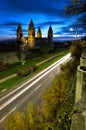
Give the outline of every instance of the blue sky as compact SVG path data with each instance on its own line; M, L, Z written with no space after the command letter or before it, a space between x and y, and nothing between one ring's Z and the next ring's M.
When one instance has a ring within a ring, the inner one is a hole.
M42 32L42 36L45 37L47 37L47 32L50 25L52 26L54 35L54 39L62 40L67 39L75 38L76 30L76 23L79 23L78 24L78 36L84 35L84 33L83 28L82 28L80 23L78 22L77 22L77 18L81 16L77 15L79 16L66 16L64 12L64 9L66 0L30 0L0 0L0 40L3 39L8 38L6 39L16 37L16 31L18 23L20 22L22 26L23 31L23 35L26 36L28 35L28 27L31 19L33 20L35 27L36 33L39 26L40 27ZM73 31L70 31L70 28L73 28Z

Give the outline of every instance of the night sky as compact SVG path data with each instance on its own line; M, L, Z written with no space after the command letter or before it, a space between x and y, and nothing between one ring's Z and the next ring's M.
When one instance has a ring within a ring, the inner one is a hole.
M64 12L64 8L66 4L66 0L29 0L0 0L0 40L4 39L8 38L7 39L16 37L16 31L18 23L20 22L22 26L23 31L23 35L26 36L28 35L28 26L30 22L31 18L32 19L35 26L35 30L37 31L38 27L40 27L42 32L42 36L45 37L47 37L47 31L50 25L52 26L54 35L54 41L55 39L60 40L64 40L68 39L75 38L76 30L76 23L79 23L78 24L78 37L82 37L80 36L84 34L82 27L79 22L77 22L77 18L81 16L80 15L74 16L66 16ZM70 28L73 28L72 32L71 30L70 32Z

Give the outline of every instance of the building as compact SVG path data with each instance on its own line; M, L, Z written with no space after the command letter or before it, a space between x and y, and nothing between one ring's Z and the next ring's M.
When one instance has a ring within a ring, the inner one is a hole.
M36 37L35 34L35 27L33 23L32 19L31 19L28 29L28 37L24 37L23 34L22 28L20 22L18 25L17 32L16 36L17 34L17 42L20 43L20 44L22 48L23 49L27 47L30 49L40 48L43 47L48 46L49 47L50 46L51 47L53 43L53 31L51 25L48 30L47 37L45 38L42 37L42 33L40 27L38 29Z

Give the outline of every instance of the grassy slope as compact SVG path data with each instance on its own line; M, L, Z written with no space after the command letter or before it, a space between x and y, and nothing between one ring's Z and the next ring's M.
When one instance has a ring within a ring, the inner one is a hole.
M53 59L38 66L38 70L34 73L31 73L30 75L23 77L18 76L9 80L5 81L5 82L0 84L0 92L5 89L9 90L11 88L17 85L18 85L32 77L34 75L41 71L53 63L58 60L66 54L69 52L66 50L64 52L63 50L63 54L61 57L60 55L57 57ZM18 64L18 67L17 65L15 66L13 65L10 71L10 73L8 70L6 74L11 73L15 72L13 71L15 70L19 68L20 68L21 65ZM41 60L40 59L39 57L37 61L37 59L34 59L34 60L30 62L30 61L25 64L27 65L25 66L34 64L39 63L37 62ZM59 55L61 52L58 52Z
M51 53L40 56L32 59L27 60L24 66L29 66L34 65L46 59L56 55L58 54L58 55L62 53L62 49L61 51ZM21 64L22 63L17 63L10 65L9 69L5 70L7 71L0 72L0 79L2 79L17 72L17 70L18 70L23 67ZM63 50L63 54L64 53L68 50Z

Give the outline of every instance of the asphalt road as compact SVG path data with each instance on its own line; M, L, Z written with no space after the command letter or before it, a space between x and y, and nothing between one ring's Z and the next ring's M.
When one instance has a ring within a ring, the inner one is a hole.
M69 59L70 55L71 54L68 54L52 65L38 74L34 77L17 88L11 92L5 95L0 98L0 123L2 123L8 115L12 113L15 110L20 108L21 110L25 107L27 106L28 102L32 102L36 104L40 103L41 97L43 93L51 84L55 76L59 73L60 69L58 68L60 68L60 64L62 64L62 63L67 61Z

